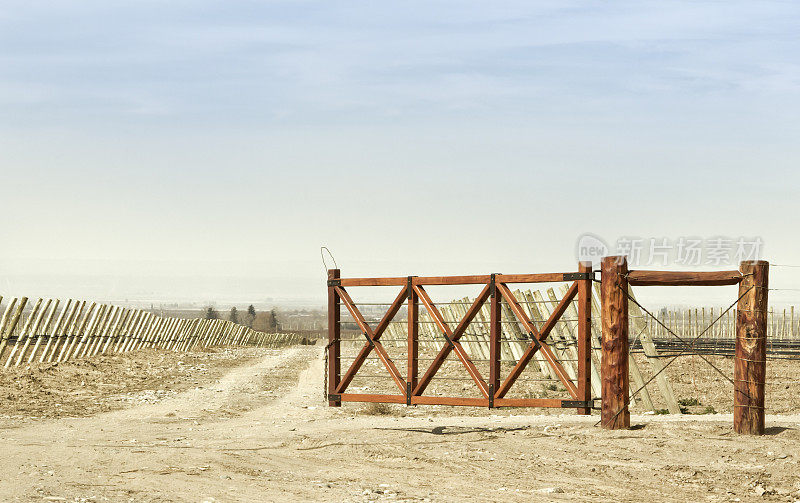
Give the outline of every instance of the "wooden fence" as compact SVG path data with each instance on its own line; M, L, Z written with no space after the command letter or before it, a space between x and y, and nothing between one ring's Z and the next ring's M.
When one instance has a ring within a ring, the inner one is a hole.
M560 322L554 325L549 335L554 355L566 371L571 380L576 380L578 375L577 327L578 323L577 306L570 304ZM557 308L560 300L567 292L569 285L562 285L557 288L547 288L539 290L513 290L513 295L536 326L541 327ZM648 316L632 302L628 305L632 337L636 336L651 368L647 370L651 373L657 373L664 364L651 336L652 321L648 326ZM504 301L501 305L502 317L502 359L519 361L531 341L514 320L508 303ZM592 290L591 337L591 358L590 379L592 396L601 397L601 380L600 376L601 352L600 299L599 284L595 284ZM488 358L490 336L489 323L489 305L484 305L465 332L464 349L471 358L482 359ZM441 350L445 343L434 321L427 312L421 310L419 314L419 346L437 351ZM445 321L453 325L463 317L468 307L474 302L473 298L466 297L439 304L439 309ZM680 414L680 407L666 374L660 373L656 379L656 387L670 413ZM384 345L391 347L402 347L407 336L407 325L405 321L391 321L387 327ZM645 384L645 373L631 354L629 364L632 382L638 388ZM555 371L543 356L537 353L533 360L543 375L549 379L557 379ZM642 407L647 410L656 410L649 389L645 388L632 400L641 402Z
M685 346L635 304L629 301L630 339L632 353L628 356L631 382L635 390L644 385L647 375L658 373L677 350L685 351ZM722 313L723 308L665 309L654 312L658 319L684 340L694 340ZM550 336L554 354L572 380L577 377L577 308L570 304L563 319L553 327ZM513 294L535 325L541 326L557 306L569 286L563 285L557 288L546 288L539 290L515 290ZM736 311L734 307L697 340L695 351L707 354L732 354L735 335ZM484 305L466 331L463 346L470 358L479 359L489 358L489 305ZM800 331L794 307L768 313L769 350L776 344L776 354L781 352L776 341L800 341ZM530 341L517 323L505 321L514 319L506 302L502 306L502 359L507 360L519 360ZM652 385L644 388L631 402L638 402L646 410L655 410L652 393L657 393L670 413L679 414L681 409L667 373L660 372ZM599 284L594 284L592 299L592 351L591 380L592 396L601 396L600 299ZM425 310L419 312L419 346L438 351L446 344L434 321ZM445 321L453 325L460 320L475 298L465 297L437 304ZM389 322L383 342L386 347L403 347L407 336L407 323L403 320ZM535 355L534 360L545 377L555 380L556 376L546 360L540 355ZM634 358L634 353L643 353L646 357L645 369ZM378 319L370 319L370 323L377 323ZM791 353L799 356L796 348Z
M30 310L26 296L10 300L0 320L0 365L6 368L32 362L58 362L108 353L120 353L146 348L155 348L178 351L187 351L200 347L225 346L247 346L272 347L301 343L301 336L293 334L271 334L255 331L245 326L223 320L185 319L159 316L143 310L69 299L59 311L61 301L57 299L38 299Z

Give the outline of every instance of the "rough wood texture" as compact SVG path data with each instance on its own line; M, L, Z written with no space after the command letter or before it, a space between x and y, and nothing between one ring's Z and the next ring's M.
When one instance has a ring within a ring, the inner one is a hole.
M630 286L713 286L734 285L739 283L743 276L737 271L714 271L708 272L686 271L656 271L634 270L629 272L627 279Z
M601 297L602 339L602 357L601 368L602 390L601 424L605 429L626 429L630 427L630 414L628 408L629 378L628 355L628 302L625 293L628 287L626 279L627 271L627 262L625 257L619 256L603 257L602 264Z
M739 288L740 299L737 308L735 357L734 362L734 429L737 433L744 434L760 435L764 433L765 403L766 349L767 308L768 300L768 278L769 264L765 261L747 261L741 263L742 281Z

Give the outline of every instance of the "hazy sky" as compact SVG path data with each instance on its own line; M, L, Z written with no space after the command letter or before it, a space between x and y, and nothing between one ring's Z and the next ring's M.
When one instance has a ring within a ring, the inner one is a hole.
M800 10L795 2L397 2L85 1L3 2L0 6L0 289L9 294L175 299L322 298L320 245L330 246L346 276L556 271L574 269L576 236L587 231L605 237L760 236L766 258L777 263L800 264L796 234L800 100ZM797 285L800 269L773 270L773 285ZM800 291L782 298L800 303Z

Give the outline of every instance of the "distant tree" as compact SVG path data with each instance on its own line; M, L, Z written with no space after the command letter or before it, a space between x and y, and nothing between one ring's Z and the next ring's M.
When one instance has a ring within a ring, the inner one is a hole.
M277 318L277 313L275 309L274 308L270 311L269 315L268 320L267 326L268 324L268 330L273 331L277 331L278 329L279 324Z
M238 311L236 307L235 306L231 308L229 316L229 321L234 322L232 323L237 323L239 322Z
M219 318L219 314L218 313L213 307L209 306L205 311L204 318L210 320L218 319Z
M253 305L252 304L248 306L247 313L247 326L251 328L252 328L257 314L255 309Z

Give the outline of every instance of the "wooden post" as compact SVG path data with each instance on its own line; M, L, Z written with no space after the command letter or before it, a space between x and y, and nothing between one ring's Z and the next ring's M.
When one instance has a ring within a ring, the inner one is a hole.
M407 310L408 317L407 336L408 340L407 353L407 405L410 405L410 397L418 383L419 334L419 298L417 293L412 286L412 281L413 277L409 275L407 284L408 306Z
M330 395L335 393L341 379L340 358L340 299L334 288L334 284L339 282L340 274L340 269L329 269L328 272L328 380L328 394ZM332 407L341 407L341 400L329 400L328 405Z
M629 380L628 355L628 303L626 294L628 286L626 277L627 273L627 259L623 256L611 256L602 258L601 298L602 326L602 359L601 368L602 390L601 424L605 429L626 429L630 427L630 414L628 408Z
M502 352L501 341L502 331L501 316L502 310L501 301L502 297L497 290L495 279L495 274L491 274L490 287L490 320L489 375L489 406L494 407L494 395L498 390L500 386L500 375Z
M577 386L578 400L589 402L592 398L591 381L591 298L592 294L591 281L592 262L579 262L578 272L587 274L586 279L578 280L578 328L577 332L578 374ZM592 412L590 407L577 408L578 415L588 415Z
M739 299L737 309L735 357L734 362L734 429L737 433L759 435L764 434L765 422L766 337L767 331L768 281L769 264L765 261L743 261L740 267L743 277L739 287Z

